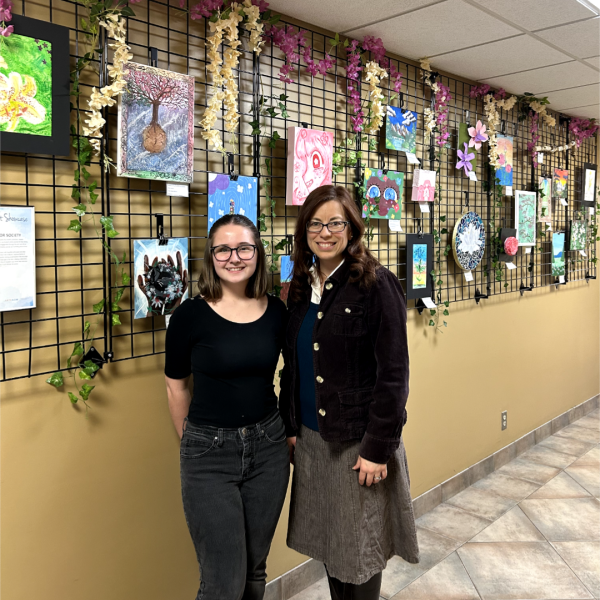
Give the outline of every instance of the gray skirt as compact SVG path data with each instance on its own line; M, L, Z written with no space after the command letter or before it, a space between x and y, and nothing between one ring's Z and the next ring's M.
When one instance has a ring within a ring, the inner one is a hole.
M324 442L319 433L301 426L296 445L287 544L292 549L325 563L330 576L347 583L362 584L384 569L389 558L396 554L411 564L420 562L405 451L403 442L387 464L387 478L369 487L358 485L358 471L351 470L358 459L360 440L337 443Z

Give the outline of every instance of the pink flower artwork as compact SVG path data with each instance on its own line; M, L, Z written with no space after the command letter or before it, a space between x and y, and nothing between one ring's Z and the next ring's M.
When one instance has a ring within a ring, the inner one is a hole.
M303 204L308 194L319 186L332 184L333 133L297 127L288 127L288 136L287 186L286 195L286 204L298 206Z
M436 171L432 171L421 169L415 169L413 174L412 195L411 197L412 201L423 202L433 202L435 197Z
M486 132L486 126L482 124L482 122L478 119L476 126L468 128L468 132L470 137L469 144L469 148L474 147L478 151L481 147L482 143L488 141L488 135L484 132Z

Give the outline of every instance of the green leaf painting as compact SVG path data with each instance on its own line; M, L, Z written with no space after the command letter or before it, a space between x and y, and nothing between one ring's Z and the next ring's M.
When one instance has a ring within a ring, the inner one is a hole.
M577 251L581 250L585 250L587 234L586 221L582 220L573 220L571 223L570 250L574 250Z
M31 135L52 136L52 48L49 42L19 35L14 33L3 40L2 56L8 66L0 68L0 88L4 92L0 101L0 131L12 132Z
M516 193L515 207L516 211L515 217L517 233L517 239L520 246L534 246L536 241L536 192L518 191Z
M551 225L552 219L551 209L552 205L551 199L552 195L552 180L549 178L539 177L538 182L538 207L537 218L538 222L547 223Z

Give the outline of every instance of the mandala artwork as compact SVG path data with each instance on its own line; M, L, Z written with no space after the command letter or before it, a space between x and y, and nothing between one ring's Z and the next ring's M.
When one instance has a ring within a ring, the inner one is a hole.
M463 270L468 271L474 270L483 257L485 249L485 228L481 218L477 213L471 211L463 215L460 220L456 223L453 234L452 246L455 259Z

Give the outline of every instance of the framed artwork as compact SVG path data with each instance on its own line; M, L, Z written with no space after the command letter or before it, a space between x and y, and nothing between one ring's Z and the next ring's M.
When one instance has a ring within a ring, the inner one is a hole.
M537 200L535 192L523 191L517 190L515 194L515 219L516 237L520 246L534 246L536 242L536 206Z
M538 184L539 189L538 194L538 200L537 221L545 223L552 224L552 180L547 177L538 177Z
M587 224L585 220L571 220L570 241L570 250L574 250L577 251L581 250L585 250L586 246L587 238Z
M412 201L423 202L433 202L435 197L436 171L433 171L421 169L415 169L413 173L412 192Z
M553 197L558 198L568 199L568 189L569 171L555 168L553 172L553 182L552 193Z
M513 186L513 137L499 134L497 136L497 144L498 158L500 166L496 170L496 176L500 181L499 185L504 186Z
M288 127L288 148L286 204L298 206L302 205L311 191L323 185L332 184L333 137L333 133L299 127Z
M453 253L456 261L463 270L468 271L474 270L483 257L485 249L485 227L481 218L476 212L470 211L463 215L456 224L453 231L452 243Z
M31 206L11 206L3 205L0 209L0 282L0 312L31 309L36 307L36 254L35 225L35 209Z
M414 154L416 150L416 137L417 113L415 112L388 105L387 108L385 134L385 148Z
M14 34L3 38L2 53L6 66L0 66L0 150L9 151L68 156L70 152L70 75L69 28L14 14L9 25L14 25Z
M138 319L153 316L169 315L189 296L188 263L188 238L172 238L167 240L167 244L161 245L158 239L134 240L134 318Z
M119 99L118 112L117 155L117 176L185 183L193 182L194 102L194 77L145 65L130 62L125 64L127 89Z
M376 219L389 219L400 220L402 212L402 200L404 177L404 173L392 171L374 170L368 167L365 170L365 181L366 197L363 206L363 217L369 216Z
M280 261L281 259L280 268L280 282L282 288L280 292L280 297L283 301L287 301L290 286L293 274L293 266L294 264L289 255L282 255Z
M515 228L501 228L501 239L502 247L504 251L499 254L499 260L503 262L512 262L518 250L517 231Z
M434 240L432 235L428 234L406 234L407 275L406 294L408 299L414 299L431 297L433 290L433 281L430 274L434 267L433 261L434 259Z
M583 206L594 207L596 192L597 166L591 163L584 163L582 173L580 185L581 187L579 200Z
M564 258L565 236L565 232L558 232L552 234L552 249L551 272L552 276L556 277L565 276L565 262Z
M257 226L257 212L258 180L254 177L237 176L237 180L232 180L230 176L225 174L208 173L208 231L210 231L213 223L226 214L238 214L248 217Z

